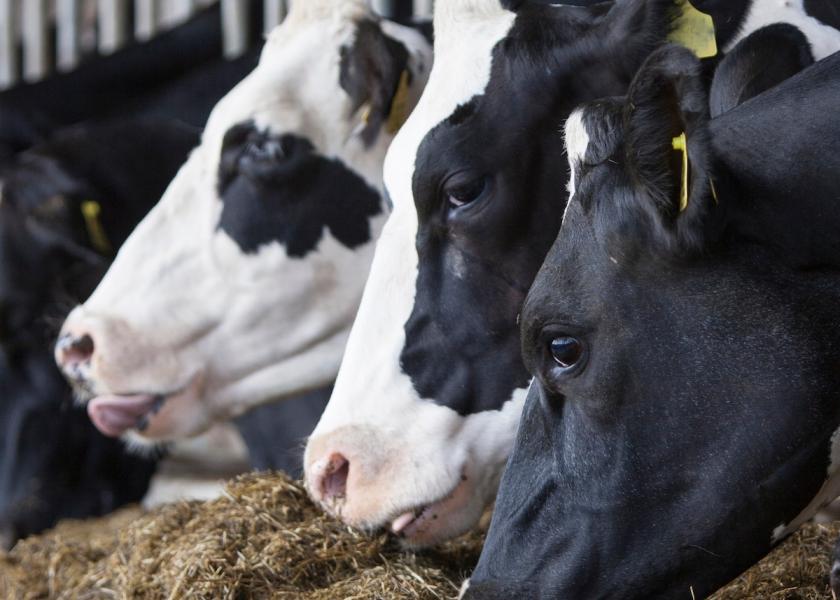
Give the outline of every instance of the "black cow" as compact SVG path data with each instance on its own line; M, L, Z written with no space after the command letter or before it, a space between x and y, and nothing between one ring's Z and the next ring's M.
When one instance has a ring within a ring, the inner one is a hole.
M534 277L559 230L565 202L557 193L568 181L561 124L580 102L623 93L646 56L681 29L678 7L673 0L632 0L581 7L495 0L454 0L436 5L436 58L424 99L390 149L384 177L395 208L383 232L333 396L307 448L307 483L318 501L351 524L372 528L388 525L412 544L431 544L471 528L493 498L512 442L530 378L520 358L518 313ZM713 16L718 47L723 50L760 23L787 20L802 24L817 51L840 47L840 32L821 25L798 8L764 0L710 0L695 3Z
M0 430L0 542L7 546L22 536L41 531L61 518L102 514L143 497L156 461L128 454L119 442L105 438L95 430L83 409L73 406L72 392L54 365L51 347L53 330L73 301L86 296L103 275L114 252L159 197L200 137L196 129L161 119L146 119L72 128L20 155L4 174L0 208Z
M572 173L571 199L560 232L528 296L522 314L522 344L525 363L534 376L513 452L505 472L485 548L465 598L703 598L759 559L839 492L837 432L840 420L840 155L834 150L840 142L840 53L827 58L783 83L710 121L699 62L683 48L667 47L650 56L626 96L585 105L568 121L567 140ZM743 90L743 80L720 84Z

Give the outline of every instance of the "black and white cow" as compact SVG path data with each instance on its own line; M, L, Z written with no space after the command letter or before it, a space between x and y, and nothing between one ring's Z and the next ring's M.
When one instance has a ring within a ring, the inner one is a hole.
M710 121L699 61L684 48L666 47L651 55L624 98L611 98L583 106L568 120L566 137L572 174L571 196L560 232L522 308L522 345L526 365L536 378L529 393L515 445L502 482L484 552L466 592L465 598L703 598L755 562L840 492L840 344L840 155L834 151L840 141L840 52ZM743 79L722 85L743 90Z
M309 0L295 3L286 21L270 34L257 68L215 107L201 141L153 211L131 235L107 275L91 297L68 317L56 347L56 360L82 396L89 398L88 413L101 431L112 436L126 435L142 443L171 440L199 433L215 421L231 418L256 405L333 382L388 206L381 192L382 160L395 132L419 97L431 66L431 46L418 32L377 18L361 0Z
M672 0L626 0L583 7L491 0L455 0L437 3L435 17L435 66L423 97L386 158L385 182L395 207L377 248L368 283L329 406L309 442L305 459L308 485L314 498L350 524L374 528L389 524L411 544L424 546L463 532L474 525L493 498L512 443L530 378L520 358L518 313L530 285L558 231L565 202L555 194L568 179L561 123L580 102L625 92L640 63L674 30L678 11ZM785 20L800 25L820 57L840 47L840 33L806 14L801 2L728 0L696 3L715 17L718 47L727 48L764 23Z
M114 251L149 210L199 139L199 130L161 119L139 119L73 127L20 155L0 176L3 182L0 204L0 546L7 547L20 537L39 532L62 518L101 515L144 496L156 462L129 454L118 441L108 439L95 430L83 409L74 405L72 393L54 363L51 346L55 328L73 302L91 292L107 268Z

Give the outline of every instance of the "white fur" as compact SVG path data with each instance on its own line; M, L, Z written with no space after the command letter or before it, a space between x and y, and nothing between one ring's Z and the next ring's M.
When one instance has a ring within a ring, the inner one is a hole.
M464 417L417 394L410 379L400 368L399 357L405 342L404 326L413 309L419 260L415 248L418 224L411 186L418 147L429 130L449 116L461 104L485 90L490 76L492 47L511 29L515 14L502 10L496 1L460 0L437 3L435 15L435 66L419 104L395 140L385 160L385 182L395 206L380 238L369 278L330 402L311 439L326 438L341 428L360 426L357 446L362 449L367 443L361 428L374 428L390 447L371 449L370 456L393 454L410 458L411 468L394 474L399 480L395 493L379 499L365 521L371 526L380 525L405 510L439 499L456 485L463 471L469 474L474 496L469 507L458 515L443 517L459 519L461 531L474 525L495 495L501 473L513 442L526 391L517 389L501 411L488 411ZM312 455L310 442L305 463L308 467L322 457Z
M590 138L583 122L583 109L579 108L572 112L565 124L565 144L569 165L570 179L567 186L568 195L568 199L563 216L563 222L565 222L566 215L576 190L576 177L586 153L589 144Z
M303 259L289 257L278 242L267 244L248 256L224 233L215 229L223 207L215 188L223 136L232 125L253 120L259 128L276 133L295 133L309 139L321 155L339 159L377 189L382 189L382 161L392 137L381 131L375 145L367 149L356 134L360 116L352 114L351 100L339 85L339 47L352 41L356 16L364 14L364 3L324 0L310 4L296 1L296 10L268 38L258 67L214 107L199 147L191 155L157 205L126 241L109 271L89 300L72 314L67 322L118 323L131 334L104 343L103 352L127 354L117 378L101 375L93 381L96 394L138 392L170 393L200 375L204 392L198 408L180 416L176 436L196 434L214 421L229 418L261 403L330 383L334 379L373 255L374 242L386 218L384 214L371 220L371 242L351 250L340 243L325 229L317 248ZM417 32L388 23L386 33L403 41L410 51L412 105L419 98L431 60L431 49Z
M754 0L738 35L730 42L727 50L731 49L736 43L751 33L764 26L781 22L793 24L803 32L810 42L815 59L819 60L840 50L840 31L822 23L817 19L808 15L804 8L803 0Z

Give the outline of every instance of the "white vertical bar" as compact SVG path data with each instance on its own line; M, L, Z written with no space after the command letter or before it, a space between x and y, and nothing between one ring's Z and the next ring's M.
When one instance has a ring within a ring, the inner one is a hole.
M23 50L23 73L25 81L37 81L44 78L49 73L48 40L46 9L46 0L28 0L21 3L22 34Z
M387 17L392 16L391 11L391 2L388 0L372 0L371 6L376 13L382 16Z
M127 9L127 0L98 0L99 50L104 54L112 53L124 45L126 41Z
M15 8L15 0L0 0L0 88L9 87L18 81L17 63L18 50L17 46L18 36L18 27L17 12Z
M248 22L247 0L221 0L223 35L223 45L225 57L234 58L242 55L247 50L248 38L247 40Z
M197 0L160 0L160 7L158 24L167 28L175 26L189 19L195 11L197 4Z
M57 66L59 70L68 71L78 65L80 59L81 37L81 14L78 0L56 0L57 58Z
M147 40L153 37L157 30L158 20L158 11L157 0L134 0L134 19L135 37L140 40Z
M286 15L286 8L284 0L264 0L264 31L266 35L282 22Z
M433 14L434 0L414 0L414 12L415 16L422 17L431 17Z

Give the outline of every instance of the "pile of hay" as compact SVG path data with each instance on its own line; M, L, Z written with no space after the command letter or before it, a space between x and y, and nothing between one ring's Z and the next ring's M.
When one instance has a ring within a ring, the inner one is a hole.
M386 536L370 537L356 532L326 516L311 504L301 486L278 474L248 474L229 483L226 496L210 502L183 502L164 506L144 514L130 510L100 521L64 523L45 535L21 541L7 556L0 555L0 598L29 599L137 598L150 599L204 598L208 599L289 598L308 600L413 598L418 599L454 598L462 580L474 566L480 551L481 537L477 535L454 542L434 552L413 555L402 552L396 542Z
M462 578L473 568L480 550L481 535L474 535L449 544L434 552L407 554L388 536L370 537L358 533L325 516L310 503L301 487L278 474L248 474L229 483L226 497L208 502L181 502L145 513L131 508L104 519L86 522L65 522L47 534L20 542L9 555L0 555L0 599L90 599L111 598L164 599L191 598L283 598L307 600L438 599L455 598ZM809 600L831 598L826 579L831 549L840 529L840 525L809 525L741 577L713 596L714 600L760 599Z

